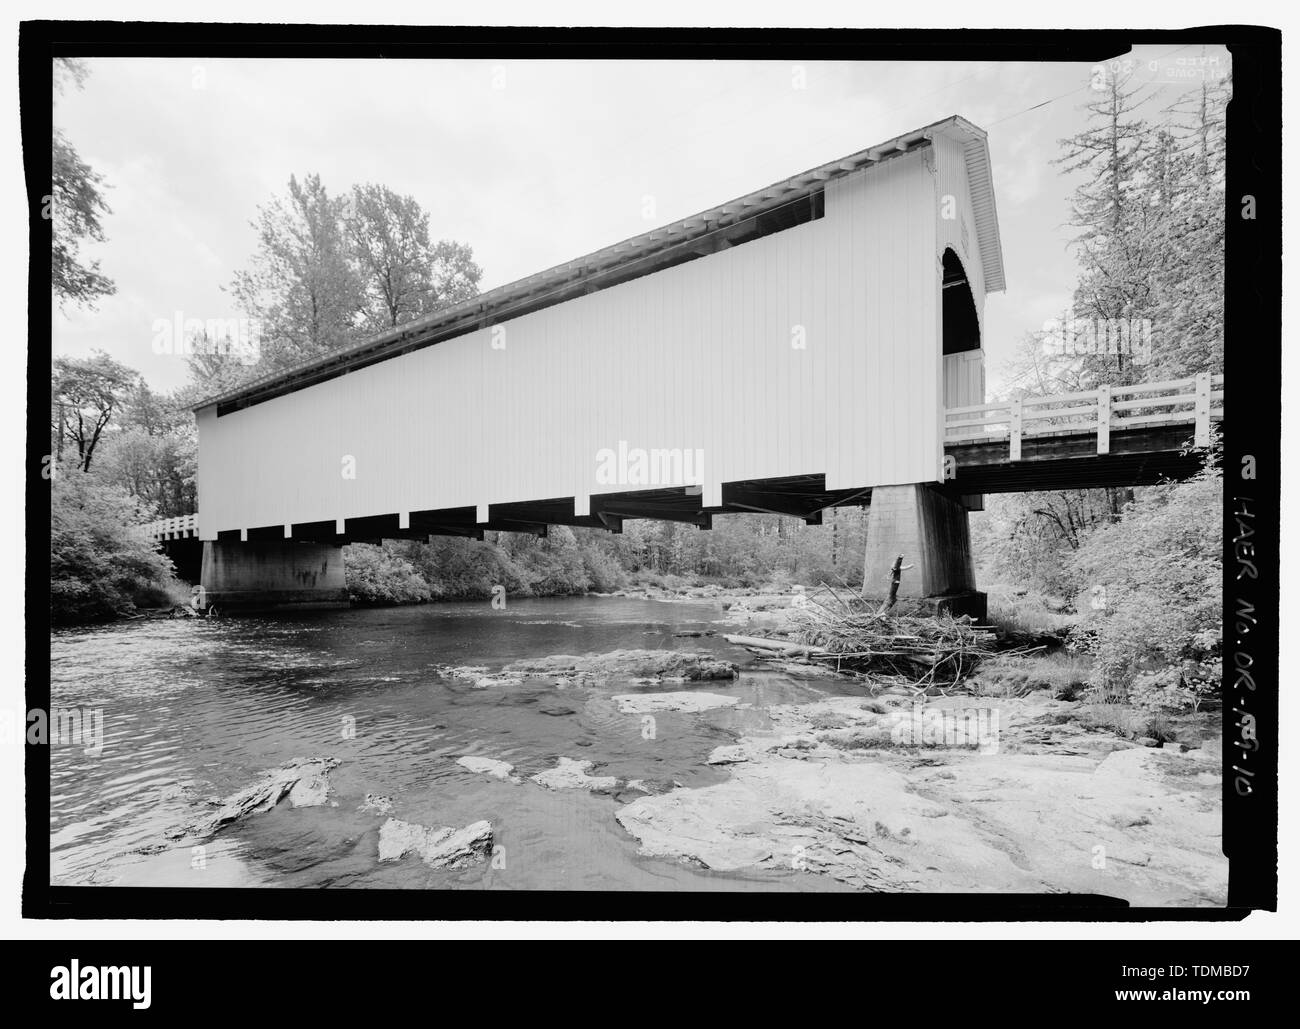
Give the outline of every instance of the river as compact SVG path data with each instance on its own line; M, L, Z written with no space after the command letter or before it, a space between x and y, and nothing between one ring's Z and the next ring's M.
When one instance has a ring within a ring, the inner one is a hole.
M831 680L796 679L749 666L747 654L716 636L683 639L673 634L720 629L725 612L717 604L588 597L512 601L500 612L485 602L301 613L222 620L135 621L52 633L52 706L103 710L104 747L97 757L72 744L51 747L51 879L55 885L119 885L618 890L837 889L834 881L791 869L726 875L666 859L642 857L613 814L640 795L545 789L525 777L554 767L560 756L595 762L594 774L695 787L722 781L729 773L706 764L707 754L765 720L764 707L842 692ZM609 651L622 648L697 650L723 656L745 668L740 679L699 685L741 699L738 708L656 715L654 738L645 739L640 715L621 713L610 698L616 693L692 688L612 682L593 688L536 684L482 688L440 670L473 664L493 670L525 657ZM231 795L288 760L325 756L338 758L326 806L294 808L287 802L229 826L203 846L201 861L189 847L167 846L166 831L211 810L205 800ZM385 817L359 808L368 793L393 798L393 817L425 825L460 827L484 818L493 824L494 860L459 870L433 870L412 854L394 863L378 861L378 830ZM467 754L508 761L525 782L503 781L465 770L455 760Z

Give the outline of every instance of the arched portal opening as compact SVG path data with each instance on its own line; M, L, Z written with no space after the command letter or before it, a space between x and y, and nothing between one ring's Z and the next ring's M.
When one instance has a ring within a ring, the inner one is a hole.
M950 248L944 251L942 262L942 352L945 356L979 349L981 345L978 318L974 299L967 274L960 260L954 251Z
M985 374L978 315L974 296L967 273L956 253L950 248L944 251L942 259L942 375L943 407L949 409L978 405L985 403ZM962 496L962 505L969 510L983 510L983 498L976 495Z
M979 323L975 300L965 268L955 252L949 248L944 251L942 259L941 319L942 325L943 401L945 407L961 407L984 403L984 366Z

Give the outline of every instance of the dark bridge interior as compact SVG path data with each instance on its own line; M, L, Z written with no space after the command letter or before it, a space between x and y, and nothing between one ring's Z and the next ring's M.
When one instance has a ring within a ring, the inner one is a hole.
M980 345L978 318L973 296L966 273L958 257L951 249L946 249L943 256L942 297L943 339L942 354L947 355L978 349Z

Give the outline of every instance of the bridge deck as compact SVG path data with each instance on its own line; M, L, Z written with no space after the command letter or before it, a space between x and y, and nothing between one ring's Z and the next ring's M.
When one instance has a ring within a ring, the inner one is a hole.
M1150 485L1191 476L1202 466L1214 423L1223 420L1223 376L1202 375L1195 378L946 409L944 416L945 488L954 495ZM482 538L483 530L545 533L548 525L584 526L620 532L624 518L673 520L709 529L713 514L764 512L794 516L816 525L829 507L870 504L870 488L827 490L825 474L808 474L775 479L723 483L720 505L704 506L700 487L634 490L591 496L589 514L576 515L572 496L490 506L488 522L480 522L474 507L386 514L345 520L255 527L219 533L222 540L351 542L449 535ZM199 533L197 513L150 523L146 531L161 541L196 539Z
M1009 440L993 439L946 446L945 453L955 460L955 470L947 484L961 494L972 494L1153 485L1168 479L1185 479L1196 473L1204 463L1204 452L1191 447L1194 425L1187 423L1117 431L1111 434L1109 453L1098 455L1095 434L1085 432L1061 433L1024 439L1019 462L1009 460Z

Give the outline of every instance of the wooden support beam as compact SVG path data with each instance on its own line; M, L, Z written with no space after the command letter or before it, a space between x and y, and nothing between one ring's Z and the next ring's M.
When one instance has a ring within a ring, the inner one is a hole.
M597 516L607 530L614 534L622 534L623 530L623 517L604 511L599 511Z
M868 496L871 492L871 487L866 487L855 491L842 498L838 498L826 503L822 504L818 507L813 509L814 513L819 513L827 509L840 506L846 506L850 505L855 501L864 496Z
M765 513L787 517L808 518L811 513L806 507L801 506L797 508L791 506L779 507L770 506L770 502L764 505L743 502L732 497L727 500L726 506L761 513Z
M532 521L497 518L493 520L491 524L494 530L533 534L540 538L546 538L548 531L547 523Z
M431 542L435 536L451 536L483 540L483 529L476 526L444 524L434 524L425 527L427 534L427 541Z
M700 512L668 508L660 508L649 505L642 507L630 505L611 505L602 509L601 514L602 519L606 513L624 518L671 521L694 524L698 524L700 517Z

